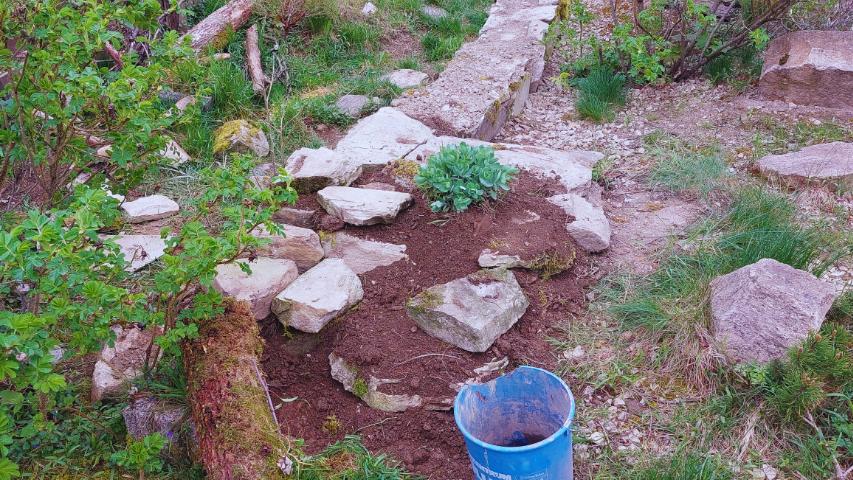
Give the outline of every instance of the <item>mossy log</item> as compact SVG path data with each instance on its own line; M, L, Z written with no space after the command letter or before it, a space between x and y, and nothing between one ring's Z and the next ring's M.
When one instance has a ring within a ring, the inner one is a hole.
M228 301L224 314L202 325L197 339L182 344L187 382L188 401L196 427L199 459L211 480L268 480L290 478L281 470L289 464L287 443L280 433L278 424L274 417L266 386L261 373L258 359L263 347L257 324L247 303Z

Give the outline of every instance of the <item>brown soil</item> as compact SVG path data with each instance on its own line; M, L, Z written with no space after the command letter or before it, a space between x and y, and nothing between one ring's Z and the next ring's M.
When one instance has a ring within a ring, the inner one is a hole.
M299 397L296 401L284 402L277 414L284 434L305 439L307 451L315 452L349 434L360 434L368 448L400 460L409 471L442 480L467 480L472 477L462 438L455 426L451 412L417 409L401 413L387 413L371 409L331 378L328 356L332 351L365 372L378 378L401 379L400 383L381 387L385 393L416 394L433 400L450 399L457 393L452 386L475 376L474 369L493 360L509 356L509 369L525 364L554 369L556 360L546 340L558 324L583 311L588 258L580 252L571 269L546 281L532 271L514 270L531 304L524 316L485 353L473 355L423 333L406 314L405 301L426 288L470 274L478 269L477 259L482 249L499 245L531 257L542 252L570 255L575 249L565 229L566 213L544 200L548 196L562 191L558 184L522 172L510 192L499 201L455 215L436 214L427 209L428 202L415 191L416 205L401 214L392 225L346 228L347 233L376 240L406 245L410 260L374 270L362 276L365 294L362 304L315 335L287 332L273 316L261 325L266 344L263 362L275 404L282 398ZM395 183L386 172L365 176L362 182ZM315 200L306 197L299 202L306 206ZM332 429L331 417L341 424ZM531 211L541 218L531 222Z

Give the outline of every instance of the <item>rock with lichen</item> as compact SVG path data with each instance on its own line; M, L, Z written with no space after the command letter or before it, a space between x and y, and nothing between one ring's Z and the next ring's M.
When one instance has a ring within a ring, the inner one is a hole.
M253 125L248 121L240 119L227 122L220 127L215 133L213 150L215 154L230 152L242 153L251 152L259 157L266 157L270 152L270 147L266 136L263 130Z

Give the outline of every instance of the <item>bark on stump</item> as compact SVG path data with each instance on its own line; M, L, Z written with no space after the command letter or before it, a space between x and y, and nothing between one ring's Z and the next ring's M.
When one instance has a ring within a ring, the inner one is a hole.
M224 314L200 326L199 338L182 345L187 382L188 401L196 427L199 456L210 480L228 480L257 479L268 480L286 478L278 463L287 456L289 449L272 414L271 407L258 359L263 347L256 322L247 303L228 301Z

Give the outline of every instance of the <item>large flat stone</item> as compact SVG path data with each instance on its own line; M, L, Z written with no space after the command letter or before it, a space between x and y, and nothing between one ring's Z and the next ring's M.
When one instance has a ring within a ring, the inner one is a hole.
M162 195L153 195L139 198L133 201L121 203L121 207L124 212L125 218L128 223L141 223L166 218L174 215L179 212L179 205L171 199Z
M764 157L758 161L759 170L765 175L780 179L789 186L796 186L814 183L824 184L829 183L840 183L853 187L853 143L833 142L806 147L798 151L782 155L772 155Z
M385 107L358 122L337 145L336 151L353 165L361 165L365 170L378 169L393 161L400 159L419 146L433 137L432 131L425 125L413 119L393 108Z
M312 230L292 225L281 225L284 231L284 235L271 234L261 226L251 233L257 237L266 240L268 244L257 249L257 255L278 259L289 259L295 262L300 272L311 268L322 260L324 255L319 235Z
M126 270L132 272L138 271L156 260L164 254L166 247L165 240L158 235L136 235L120 234L109 238L119 246L121 253L124 257L127 263Z
M772 41L765 52L765 61L759 84L760 91L765 98L782 100L798 104L848 109L853 108L853 31L796 31L777 38Z
M402 210L410 206L414 200L410 194L399 192L348 187L328 187L318 191L318 201L329 214L339 218L350 225L372 225L382 223L391 223Z
M510 329L523 315L530 304L511 271L499 269L500 270L482 270L469 276L431 287L410 300L407 305L408 314L426 333L465 350L473 352L485 352L498 337Z
M819 330L829 309L838 295L833 286L816 278L809 273L770 259L762 260L715 279L710 284L710 300L713 334L716 341L725 354L735 363L764 362L783 358L790 348L798 346L811 332Z
M225 295L240 300L247 301L250 305L254 318L260 320L270 315L273 298L282 291L298 277L298 270L294 261L287 259L279 259L259 257L251 261L245 260L239 260L229 264L224 264L217 266L214 288ZM247 265L251 270L251 274L246 273L240 265Z
M357 275L341 259L326 259L299 277L274 299L272 309L284 326L310 333L317 333L332 320L345 312L360 301L364 294L361 282Z
M589 252L599 252L609 248L611 239L611 229L610 224L601 206L596 205L579 195L571 193L570 194L558 195L549 198L548 201L560 207L571 217L566 227L570 235L580 247Z
M406 252L406 245L399 245L362 239L339 231L324 238L322 242L326 258L339 258L357 274L363 274L382 266L387 266L408 258Z
M362 168L360 164L349 162L345 156L326 148L313 149L303 148L292 153L286 163L286 171L291 175L294 187L301 193L308 193L316 191L331 185L342 186L348 186L362 174Z
M548 23L556 16L557 2L533 0L497 0L491 9L489 18L477 39L463 45L438 78L426 87L406 94L392 103L401 111L449 135L490 140L499 132L508 118L519 113L523 108L530 92L540 81L544 65L545 47L542 42Z

